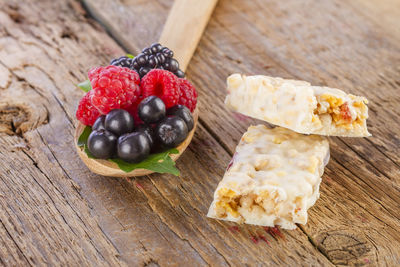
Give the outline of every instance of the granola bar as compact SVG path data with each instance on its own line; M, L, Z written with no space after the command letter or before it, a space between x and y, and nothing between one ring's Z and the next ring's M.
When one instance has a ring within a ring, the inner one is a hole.
M367 99L363 97L347 94L341 90L327 87L311 86L308 82L269 77L260 75L252 76L247 76L239 74L233 74L227 78L227 88L229 93L225 99L225 103L229 108L242 114L266 121L273 124L284 127L303 134L312 134L353 137L360 137L371 136L367 129L366 121L368 117Z
M302 135L281 127L269 129L264 125L250 126L248 131L243 135L232 160L223 178L216 189L213 201L209 209L208 217L235 222L267 226L279 225L285 229L296 229L296 223L305 224L307 220L307 210L315 203L319 196L319 188L324 168L329 159L329 143L325 137L316 135Z

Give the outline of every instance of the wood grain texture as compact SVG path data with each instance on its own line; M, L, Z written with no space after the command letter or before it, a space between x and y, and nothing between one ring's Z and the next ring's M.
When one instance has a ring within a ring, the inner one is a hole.
M224 171L224 166L230 156L207 131L200 122L192 143L178 162L178 167L182 172L181 178L170 175L153 175L140 178L106 178L91 173L79 159L74 149L73 136L75 129L74 112L82 93L75 85L86 78L86 72L90 67L107 63L109 59L123 54L122 50L94 21L90 20L79 2L73 1L26 1L20 6L17 1L1 2L0 21L0 63L8 80L5 87L0 90L0 123L1 127L0 140L0 228L1 234L0 255L1 263L8 266L32 265L107 266L167 266L191 266L268 265L277 264L294 265L300 260L306 264L330 265L329 261L319 253L300 229L285 234L285 240L271 237L258 227L244 227L233 233L226 225L205 217L214 189ZM256 244L249 237L264 234L270 244L263 241ZM52 14L60 14L56 19Z
M373 8L379 1L367 0L365 5L350 4L346 1L258 1L220 0L188 69L187 76L195 83L200 95L200 110L199 125L192 143L176 164L183 174L179 178L169 175L152 175L139 178L106 178L91 173L78 158L73 146L74 114L81 93L74 85L85 79L87 70L125 52L95 21L90 19L79 2L71 0L57 1L14 1L0 1L0 262L5 265L63 265L86 266L90 265L169 266L257 266L280 265L328 266L337 265L395 266L400 264L400 235L397 230L400 223L400 173L398 105L400 84L398 80L400 56L397 33L388 26L396 17L379 20L385 9ZM365 95L370 100L371 116L369 123L373 137L368 139L331 138L332 159L326 170L321 188L321 197L310 211L308 224L293 231L282 231L285 239L266 233L262 227L240 226L237 231L231 224L205 218L214 190L242 133L254 120L230 113L223 106L226 75L234 72L257 73L309 80L313 83L339 87L349 92ZM171 6L172 0L149 1L131 0L110 1L100 0L84 0L86 5L128 51L135 53L158 38ZM399 10L394 4L389 16L395 16ZM260 235L266 237L270 245L260 239Z
M383 265L392 266L400 263L400 250L396 244L400 241L400 236L397 232L399 221L400 162L399 153L400 138L398 134L400 127L398 120L400 56L397 27L400 8L396 1L294 1L237 1L219 2L187 71L188 76L200 90L200 120L206 128L228 153L232 153L242 133L254 120L230 113L223 106L225 79L230 73L264 74L306 80L312 83L341 88L354 94L365 95L370 101L370 115L369 124L373 137L366 139L331 138L332 159L326 170L321 190L321 198L311 210L309 223L301 228L323 255L335 264L354 265ZM123 30L129 32L123 39L133 40L141 26ZM106 1L95 1L94 10L100 12ZM103 13L103 20L112 21L117 14ZM160 5L156 17L163 17L168 12ZM149 44L157 37L157 30L146 37ZM114 3L136 12L140 7ZM131 50L140 49L132 46L133 42L129 42L131 46L126 47Z

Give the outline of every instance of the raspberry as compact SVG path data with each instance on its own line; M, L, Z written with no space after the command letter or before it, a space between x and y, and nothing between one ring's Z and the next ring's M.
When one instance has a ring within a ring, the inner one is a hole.
M135 102L136 102L140 95L140 79L138 74L134 71L127 68L116 66L109 66L105 67L99 67L89 71L88 75L92 85L93 94L91 96L91 102L102 114L106 114L111 110L120 108L124 109L130 106Z
M189 81L183 78L179 78L179 83L180 97L178 103L179 104L183 105L189 108L192 113L195 110L197 102L197 96L198 96L195 88Z
M100 67L96 67L91 69L91 70L88 71L88 76L89 80L91 80L96 77L98 77L99 73L105 68L101 66Z
M91 103L90 99L93 91L88 91L90 92L86 93L84 97L80 100L78 108L76 112L76 117L79 121L85 125L87 125L92 126L96 120L101 114L100 113Z
M159 69L153 69L147 74L142 78L141 85L141 89L143 98L153 95L157 96L162 99L166 106L167 109L178 104L179 97L179 93L178 78L172 73L168 71Z

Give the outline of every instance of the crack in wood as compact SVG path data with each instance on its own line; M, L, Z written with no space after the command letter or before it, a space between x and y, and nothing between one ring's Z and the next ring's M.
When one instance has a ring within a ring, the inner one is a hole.
M0 218L0 223L5 230L7 235L8 235L13 242L20 253L26 261L26 262L29 266L33 266L30 261L29 261L27 257L23 252L23 251L20 247L19 245L11 234L8 230L6 226L4 224ZM0 258L1 260L1 256Z
M298 228L307 236L308 240L315 248L316 249L332 264L336 266L337 266L326 253L325 251L321 250L321 249L316 242L312 237L311 235L307 233L307 232L304 228L304 226L297 224Z

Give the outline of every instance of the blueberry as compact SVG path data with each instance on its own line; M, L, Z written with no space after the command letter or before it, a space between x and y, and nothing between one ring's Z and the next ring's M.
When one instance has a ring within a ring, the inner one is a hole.
M185 73L179 69L175 72L174 73L175 75L180 78L184 78L185 77Z
M152 148L155 143L154 132L153 128L150 125L142 124L138 126L135 131L137 132L141 132L145 134L148 138L149 139L150 147Z
M138 110L138 114L141 119L146 123L155 123L161 120L165 117L166 112L166 108L164 102L159 98L155 96L150 96L142 100L142 101L139 105Z
M88 144L88 148L91 154L96 158L103 159L107 159L112 158L115 154L116 150L117 138L114 134L106 130L98 130L96 131L92 131L90 135L89 136L87 144Z
M177 105L167 110L167 115L172 115L177 116L184 120L187 126L189 132L193 129L194 125L194 120L192 115L190 111L186 106L182 105Z
M141 161L149 155L150 151L150 143L145 133L139 132L136 132L123 135L118 138L118 146L117 144L118 157L128 162L136 163Z
M98 117L92 127L93 132L94 131L99 130L105 130L105 115L102 115Z
M164 146L172 148L177 146L185 140L188 134L188 129L186 124L184 120L179 117L175 116L171 116L164 119L157 125L155 133L157 138Z
M134 120L132 116L127 111L120 109L115 109L113 110L112 110L106 115L105 120L105 128L113 133L118 136L122 135L126 133L132 132L134 128Z

